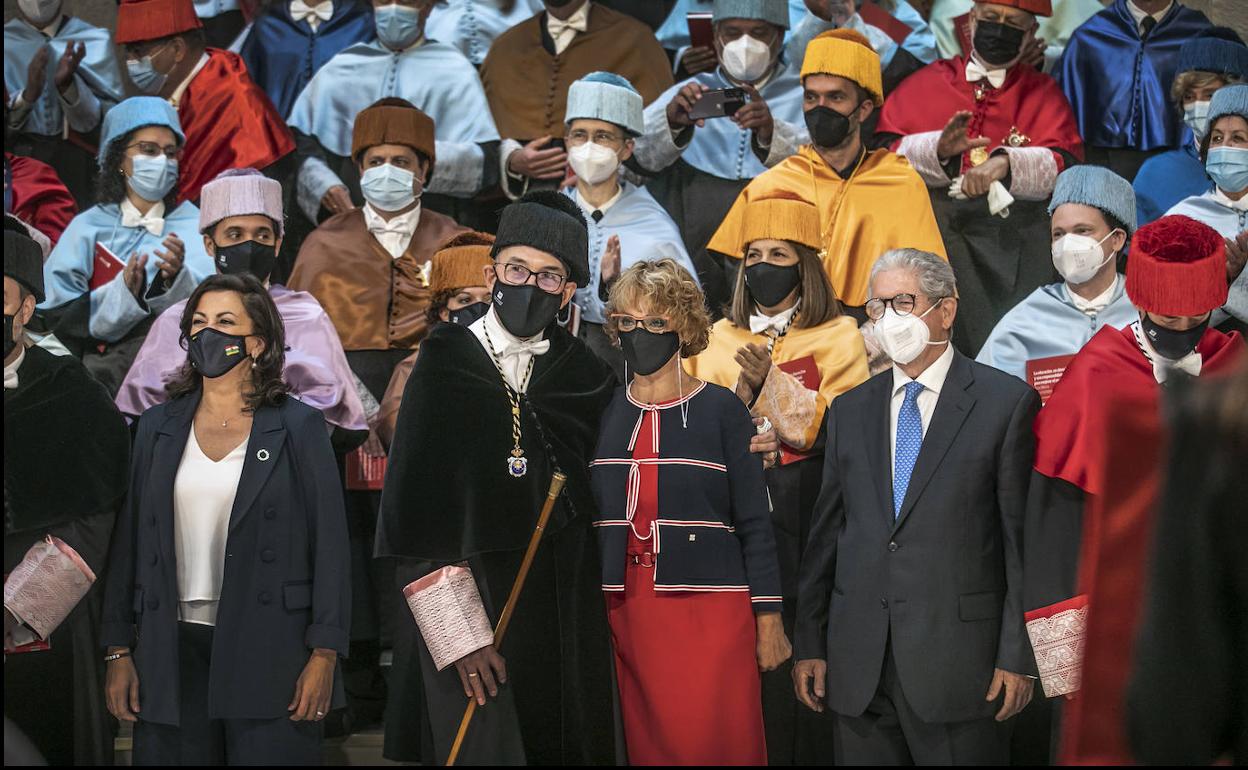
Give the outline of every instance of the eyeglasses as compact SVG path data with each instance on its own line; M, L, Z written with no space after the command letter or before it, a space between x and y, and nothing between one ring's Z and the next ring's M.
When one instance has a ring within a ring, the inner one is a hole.
M914 311L916 303L916 294L902 293L890 298L873 298L868 300L865 305L865 310L868 317L873 320L879 320L884 316L886 309L890 305L899 316L908 316ZM947 297L932 298L932 307Z
M579 146L591 141L595 144L610 147L617 147L624 142L624 138L617 133L606 130L598 130L591 133L584 129L576 129L569 132L566 136L566 144L573 146Z
M1011 18L1002 14L991 11L984 11L977 13L973 13L973 17L979 21L984 22L996 22L1023 32L1029 31L1031 27L1023 21Z
M659 316L634 317L624 314L613 314L609 317L615 321L619 332L630 332L634 330L640 325L645 331L656 334L661 334L671 331L671 324L667 318Z
M176 145L162 146L154 142L146 141L140 141L127 145L126 149L137 148L140 154L150 157L155 157L162 154L171 159L177 159L181 153L181 148Z
M513 263L494 263L495 275L501 280L510 285L523 285L529 283L530 277L535 277L534 283L541 291L552 294L560 292L567 280L566 276L556 273L544 271L534 271L521 264Z

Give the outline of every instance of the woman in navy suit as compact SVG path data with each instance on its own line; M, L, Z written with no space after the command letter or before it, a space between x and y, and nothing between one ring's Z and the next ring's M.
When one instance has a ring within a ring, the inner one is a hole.
M189 362L169 384L170 400L143 413L138 425L129 497L116 525L105 589L102 641L107 648L107 707L120 720L134 722L134 764L321 764L322 717L343 700L337 657L347 652L350 606L348 537L340 485L327 427L321 413L289 396L283 379L284 333L280 317L263 285L248 275L216 275L202 282L189 299L180 324Z

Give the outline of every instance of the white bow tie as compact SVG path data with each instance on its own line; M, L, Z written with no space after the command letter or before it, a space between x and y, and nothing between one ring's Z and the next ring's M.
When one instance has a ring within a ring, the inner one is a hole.
M534 342L528 342L522 341L507 344L500 353L500 359L505 359L526 353L537 356L542 355L549 351L550 344L549 340L541 340Z
M121 214L121 223L123 227L142 227L155 237L159 237L163 234L165 220L163 216L149 215L145 216L128 207L123 207Z
M772 316L767 316L757 313L750 315L749 322L750 330L753 334L758 335L764 334L770 331L774 331L777 335L784 330L788 323L791 316L782 315Z
M310 19L314 18L319 22L329 21L333 14L333 0L323 0L310 5L301 0L291 0L290 9L291 18L297 23L306 19L313 26Z
M565 21L556 18L548 13L547 18L547 28L550 35L557 45L566 33L582 33L586 31L588 26L588 15L578 15ZM575 34L567 34L568 42Z
M1007 76L1009 70L1002 68L988 70L973 57L967 61L966 70L966 78L969 83L974 83L986 79L993 88L1000 88Z
M1193 377L1199 377L1202 369L1202 356L1194 351L1177 361L1172 361L1168 359L1155 358L1152 360L1155 379L1160 383L1164 383L1171 374L1176 371L1182 371Z

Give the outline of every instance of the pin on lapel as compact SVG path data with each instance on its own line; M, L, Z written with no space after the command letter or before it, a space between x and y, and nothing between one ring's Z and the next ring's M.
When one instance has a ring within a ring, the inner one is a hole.
M257 450L256 456L259 461L264 462L269 460L270 456L270 452L266 449L261 449Z

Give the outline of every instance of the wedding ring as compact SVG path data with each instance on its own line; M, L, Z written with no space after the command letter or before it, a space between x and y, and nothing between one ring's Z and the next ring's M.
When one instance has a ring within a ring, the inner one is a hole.
M469 674L468 672L468 677L472 678L477 676L478 678L479 674L475 672L470 672Z
M322 711L317 711L316 714L317 718L322 717L326 714Z

